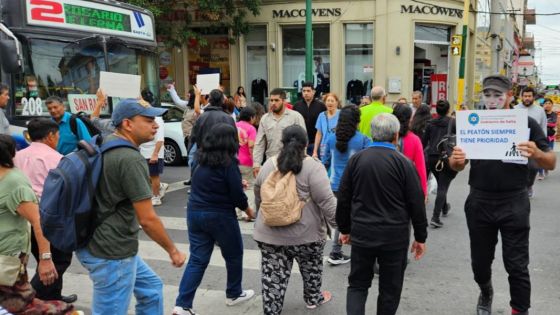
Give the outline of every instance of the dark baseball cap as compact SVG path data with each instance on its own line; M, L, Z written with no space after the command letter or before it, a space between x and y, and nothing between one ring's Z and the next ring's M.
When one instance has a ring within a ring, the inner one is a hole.
M118 103L113 111L112 116L112 121L114 126L120 125L123 120L131 118L138 115L149 117L154 117L161 116L167 112L167 109L156 107L152 107L147 101L130 98L122 100Z
M512 83L510 79L505 76L501 75L491 75L483 79L483 91L486 90L490 89L502 92L507 92L512 89Z

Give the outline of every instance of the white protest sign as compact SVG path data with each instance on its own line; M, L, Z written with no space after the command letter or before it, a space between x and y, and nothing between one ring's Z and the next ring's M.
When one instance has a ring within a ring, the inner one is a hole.
M456 119L457 127L457 146L461 148L465 153L467 159L501 160L508 161L525 161L528 159L521 156L520 152L517 148L518 143L529 140L529 135L527 131L528 121L528 114L527 110L519 110L487 110L465 111L458 111Z
M97 96L94 94L68 94L68 101L70 109L72 113L84 112L90 115L93 111L97 101ZM101 114L109 114L109 107L105 104L101 110Z
M108 96L126 98L136 98L140 97L141 85L141 76L137 75L124 74L118 73L100 71L100 87Z
M196 84L198 89L200 89L202 95L208 95L212 90L220 88L219 87L220 76L219 72L214 74L209 74L197 75Z

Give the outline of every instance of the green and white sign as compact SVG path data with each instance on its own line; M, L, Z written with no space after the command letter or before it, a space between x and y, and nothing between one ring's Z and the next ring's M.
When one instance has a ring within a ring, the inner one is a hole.
M127 37L155 41L154 26L154 22L152 17L142 12L127 9L110 5L81 0L26 0L27 14L27 24L33 25L68 29Z

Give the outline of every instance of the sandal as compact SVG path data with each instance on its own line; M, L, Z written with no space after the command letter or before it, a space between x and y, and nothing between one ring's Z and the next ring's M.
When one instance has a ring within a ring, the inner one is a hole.
M307 309L315 309L319 306L325 304L330 301L331 301L332 297L332 295L330 291L322 291L323 299L319 304L311 305L306 305Z

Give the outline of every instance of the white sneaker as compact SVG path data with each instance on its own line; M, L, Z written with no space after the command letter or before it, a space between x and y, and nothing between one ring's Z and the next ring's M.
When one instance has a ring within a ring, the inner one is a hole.
M191 309L189 308L184 308L179 306L175 306L172 313L174 315L200 315L196 313Z
M239 296L235 298L226 298L226 305L231 306L235 305L248 300L252 298L255 294L256 293L252 290L243 290L240 296Z
M169 184L167 183L160 183L160 191L159 196L161 200L164 197L169 186Z
M153 196L151 199L153 207L154 206L158 206L162 205L162 202L160 197L158 196Z

